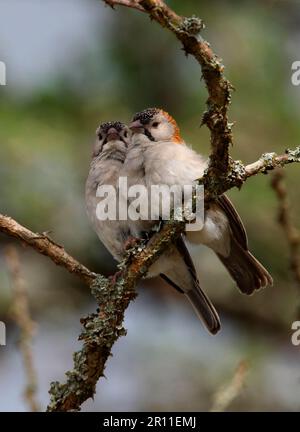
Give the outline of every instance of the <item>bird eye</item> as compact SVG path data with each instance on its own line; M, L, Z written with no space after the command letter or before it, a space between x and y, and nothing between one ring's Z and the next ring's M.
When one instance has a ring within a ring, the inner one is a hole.
M128 132L126 130L124 133L124 137L127 138L128 134Z
M154 122L152 125L152 127L157 128L159 126L159 122Z
M101 141L103 138L103 136L100 132L98 135L99 140Z

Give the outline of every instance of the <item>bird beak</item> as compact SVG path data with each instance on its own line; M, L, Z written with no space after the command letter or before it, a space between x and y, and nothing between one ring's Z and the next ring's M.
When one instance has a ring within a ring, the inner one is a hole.
M116 129L112 127L112 128L109 129L107 133L107 141L109 141L118 140L120 137L119 133Z
M139 132L144 129L144 127L140 120L136 120L136 121L131 122L129 126L129 127L134 133Z

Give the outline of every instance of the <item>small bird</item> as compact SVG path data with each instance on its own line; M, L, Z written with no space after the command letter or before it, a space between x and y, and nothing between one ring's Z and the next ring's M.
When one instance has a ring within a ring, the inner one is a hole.
M115 220L108 219L103 220L97 216L97 207L104 197L97 196L98 186L113 187L116 192L116 198L115 202L111 203L114 207L118 199L118 181L121 169L125 160L127 151L131 138L131 132L127 126L120 122L107 122L101 124L96 131L96 140L93 151L89 174L86 183L86 188L85 193L87 213L91 223L100 240L117 261L121 260L124 253L124 243L126 240L126 233L122 227L123 221L119 220L117 214Z
M118 262L122 259L130 233L128 224L131 224L130 220L118 220L118 214L116 220L102 220L97 217L97 207L101 199L97 193L99 186L113 186L118 193L118 181L121 176L122 171L128 147L131 141L131 132L125 124L118 122L108 122L100 125L96 132L97 138L94 147L93 156L86 186L86 203L87 213L93 227L101 241ZM191 259L183 241L180 238L177 242L177 247L173 246L159 258L160 265L155 262L150 268L148 278L160 273L160 269L164 268L165 274L161 276L169 283L181 292L184 290L189 291L188 295L198 307L198 312L210 331L214 334L220 329L218 316L209 300L198 285L196 272ZM135 183L129 174L128 178L130 185ZM122 205L122 197L118 196L114 205L119 199ZM169 270L172 280L167 277ZM175 283L178 278L180 286ZM127 195L125 206L127 207ZM196 290L191 289L196 286Z
M148 270L147 277L153 277L160 276L167 282L188 298L196 312L207 328L212 334L216 334L220 329L220 319L213 305L200 286L196 271L194 265L184 241L183 235L177 239L175 244L171 245ZM121 177L127 177L128 184L128 188L137 185L144 185L148 190L148 205L144 215L141 209L140 219L127 221L129 231L131 236L141 238L145 237L145 233L149 233L158 221L150 218L148 214L151 200L150 187L153 184L163 184L161 177L162 172L156 172L156 166L151 172L151 168L148 164L148 149L154 145L149 136L143 134L135 134L135 139L131 141L121 173ZM162 160L158 170L164 170L164 164ZM177 182L175 174L173 183ZM169 153L168 159L172 158Z
M173 117L162 109L154 108L149 108L135 115L129 127L133 131L133 135L124 166L130 172L137 178L142 175L149 187L154 184L179 185L184 186L192 183L203 175L208 165L208 161L187 146L181 136L179 128ZM214 251L222 262L236 283L241 292L250 295L256 290L274 283L269 273L249 251L246 232L240 217L228 197L224 194L214 202L209 204L209 208L205 212L204 226L202 230L186 232L186 238L190 243L206 245ZM142 226L136 226L132 228L142 231Z

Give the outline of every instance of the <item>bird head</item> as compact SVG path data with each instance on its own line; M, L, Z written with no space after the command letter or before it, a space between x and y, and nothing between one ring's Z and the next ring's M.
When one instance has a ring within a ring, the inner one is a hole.
M93 153L93 157L99 156L102 152L107 151L121 151L126 152L131 138L132 133L128 127L124 123L117 121L113 121L111 122L107 122L100 124L96 131L96 135L97 137Z
M172 116L164 110L157 108L149 108L136 114L135 115L129 127L134 134L143 134L147 136L150 141L157 142L166 142L183 143L183 140L180 135L180 131L178 126L176 122Z

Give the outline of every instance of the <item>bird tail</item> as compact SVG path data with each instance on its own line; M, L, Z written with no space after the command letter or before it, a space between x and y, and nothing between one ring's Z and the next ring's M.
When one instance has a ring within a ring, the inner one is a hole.
M172 271L161 275L162 278L168 282L168 283L186 296L192 305L198 316L210 333L215 334L220 330L221 326L219 317L217 311L208 297L201 288L199 283L194 265L182 237L180 237L176 243L176 247L178 254L178 261L177 266L173 267Z
M193 279L193 287L188 291L183 291L170 277L165 274L159 275L170 285L174 288L181 293L185 294L185 295L192 305L197 315L211 334L216 335L221 327L220 319L216 310L212 303L204 292L201 288L197 279Z
M198 316L204 324L211 334L216 334L220 330L221 326L220 320L217 312L212 303L201 288L198 282L199 281L195 281L193 289L184 293L192 305Z
M273 280L270 274L258 260L251 254L249 250L243 248L232 236L231 239L231 247L229 256L225 257L220 254L217 254L219 258L237 284L238 287L243 294L251 295L254 291L265 287L268 285L273 285Z

